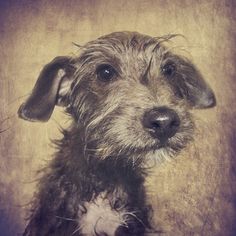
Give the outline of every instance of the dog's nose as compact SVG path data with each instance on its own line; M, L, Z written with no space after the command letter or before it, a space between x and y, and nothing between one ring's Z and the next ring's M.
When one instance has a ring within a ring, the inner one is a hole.
M180 121L179 117L175 111L174 110L167 107L157 107L159 108L154 108L146 112L145 113L143 119L143 124L144 128L148 129L148 130L152 136L152 137L157 138L162 142L175 135L180 125Z

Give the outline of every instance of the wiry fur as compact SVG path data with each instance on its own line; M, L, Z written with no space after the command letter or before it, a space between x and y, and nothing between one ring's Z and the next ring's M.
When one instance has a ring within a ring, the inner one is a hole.
M79 138L81 136L80 131L73 127L70 132L64 130L64 140L56 142L59 148L55 158L47 169L44 169L45 173L39 184L39 193L34 204L34 210L33 217L24 235L80 235L79 225L80 219L83 215L87 213L86 202L94 202L100 194L105 192L104 198L109 199L110 205L114 211L121 211L124 216L135 211L135 217L130 216L128 222L139 226L141 231L137 235L143 234L143 224L148 226L147 217L147 212L148 208L144 205L144 191L142 186L143 180L142 172L137 166L134 170L132 165L127 165L121 160L109 160L102 162L94 158L83 155L83 147L84 141ZM123 217L124 221L128 217Z
M189 110L193 106L207 106L208 92L212 92L204 82L200 74L190 61L173 54L162 44L173 36L154 38L136 33L122 32L102 37L83 46L79 57L71 58L63 70L68 74L68 63L70 67L70 81L72 81L68 90L59 90L57 103L66 104L68 112L74 120L69 130L63 131L63 139L56 142L58 150L54 159L44 171L44 177L40 180L38 193L35 198L29 223L23 236L102 235L134 235L141 236L151 228L149 220L150 207L146 205L143 183L148 170L146 166L150 158L157 160L174 156L192 139L194 126ZM178 132L163 145L160 140L152 138L142 124L143 115L146 111L163 106L173 109L178 115L181 121ZM117 77L109 83L105 83L97 78L96 67L102 64L110 64L117 70ZM174 62L177 68L174 78L166 78L163 74L161 68L169 61ZM92 214L98 217L93 219Z

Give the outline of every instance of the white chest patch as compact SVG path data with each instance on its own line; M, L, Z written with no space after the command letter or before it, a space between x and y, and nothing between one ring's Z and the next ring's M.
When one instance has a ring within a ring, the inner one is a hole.
M92 201L90 202L86 202L84 205L87 211L86 213L82 214L79 220L80 230L81 234L85 236L90 236L103 235L104 233L109 236L114 236L116 231L118 227L125 224L125 219L124 221L123 216L125 216L125 211L124 209L120 210L116 210L111 207L110 201L106 198L105 193L102 193Z

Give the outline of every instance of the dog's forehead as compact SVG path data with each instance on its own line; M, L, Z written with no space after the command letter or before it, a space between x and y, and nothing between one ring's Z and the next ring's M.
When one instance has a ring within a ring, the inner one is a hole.
M137 48L144 45L144 49L150 45L158 42L156 38L136 32L115 32L101 37L87 44L98 44L102 46L108 45L112 46L112 45L120 47L120 49L125 49L138 47Z
M96 61L96 59L115 59L113 60L119 59L121 62L131 60L137 60L142 61L149 60L154 48L163 48L160 44L158 39L150 36L141 34L136 32L116 32L111 34L103 36L97 39L87 43L82 49L80 59L85 60L89 59Z
M157 42L156 38L136 32L115 32L101 37L96 40L103 41L107 41L107 43L118 43L122 44L124 47L128 45L129 46L135 46L135 44L140 44L138 45L153 43Z

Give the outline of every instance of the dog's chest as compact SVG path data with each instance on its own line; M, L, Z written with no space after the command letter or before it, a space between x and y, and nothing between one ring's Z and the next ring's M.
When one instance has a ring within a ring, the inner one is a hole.
M78 230L85 236L106 235L111 236L115 235L116 230L121 226L124 226L126 222L125 218L127 213L123 207L118 208L120 209L115 209L111 200L107 196L105 192L101 192L96 198L89 202L84 202L83 208L87 210L79 216L79 223L80 227Z

